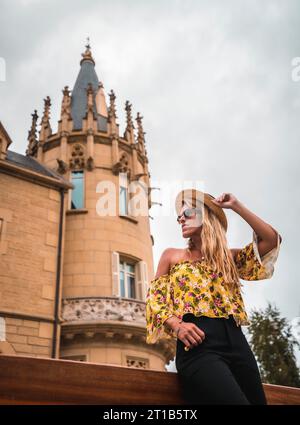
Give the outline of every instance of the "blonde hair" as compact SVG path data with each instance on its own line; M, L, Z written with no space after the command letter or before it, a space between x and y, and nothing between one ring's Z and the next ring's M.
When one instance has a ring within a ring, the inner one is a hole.
M208 265L220 276L219 272L224 279L224 283L231 289L241 289L243 285L241 284L235 263L233 259L232 254L228 246L225 229L224 228L219 220L212 210L204 204L201 230L199 230L201 234L201 251ZM194 246L192 238L189 238L187 251L191 254L191 250Z

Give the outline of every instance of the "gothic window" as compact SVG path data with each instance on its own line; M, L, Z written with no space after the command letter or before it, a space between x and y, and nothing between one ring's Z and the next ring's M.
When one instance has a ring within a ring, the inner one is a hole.
M71 190L71 209L80 209L84 208L84 174L83 170L78 170L80 171L73 171L71 172L72 184L74 185L74 189Z

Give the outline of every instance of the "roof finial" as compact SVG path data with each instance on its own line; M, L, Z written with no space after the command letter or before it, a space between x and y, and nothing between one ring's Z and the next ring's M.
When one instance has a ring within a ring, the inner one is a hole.
M37 121L38 117L37 110L36 111L35 109L33 114L31 114L32 118L32 123L31 128L28 133L28 146L26 151L26 155L29 156L36 156L37 154L38 142L36 133L37 129Z
M87 45L86 43L85 47L90 50L91 48L90 43L90 39L91 38L87 37Z
M125 104L126 116L126 125L127 123L126 129L124 133L124 136L127 141L133 144L134 144L134 126L132 118L132 106L128 100L127 100Z
M44 142L52 133L52 131L50 123L50 114L51 100L49 96L47 96L44 100L44 111L41 122L40 138L39 138L41 142Z
M84 53L82 54L82 58L80 62L80 65L86 60L92 61L95 66L95 62L93 58L91 52L90 39L91 38L87 37L87 44L85 45L86 49Z

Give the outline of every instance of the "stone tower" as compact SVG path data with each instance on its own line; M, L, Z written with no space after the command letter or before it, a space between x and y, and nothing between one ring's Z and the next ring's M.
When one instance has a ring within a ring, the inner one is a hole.
M40 163L57 172L74 185L68 192L65 211L65 226L62 248L62 264L60 301L58 307L57 357L68 359L160 370L166 370L165 366L175 355L175 341L166 340L152 346L145 343L145 300L148 284L153 275L153 256L152 251L153 239L150 233L149 212L151 201L150 176L141 115L137 113L135 126L132 117L132 105L127 101L125 105L126 117L126 127L123 135L120 134L116 111L116 96L111 89L108 107L103 85L98 79L90 47L88 43L80 63L80 70L72 92L67 86L63 90L61 113L56 134L52 132L50 121L51 100L48 96L44 101L44 110L40 124L41 128L38 139L36 135L37 113L33 114L32 126L28 138L27 156L35 157ZM130 185L134 182L144 190L148 214L134 215L129 207L131 196ZM107 191L115 194L116 204L109 215L99 214L99 206L103 205Z

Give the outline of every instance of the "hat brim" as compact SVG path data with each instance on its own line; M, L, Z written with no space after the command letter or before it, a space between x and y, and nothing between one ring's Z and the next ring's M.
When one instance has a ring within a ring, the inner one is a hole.
M191 201L193 206L200 206L204 204L208 206L215 214L218 218L227 232L228 225L226 216L222 208L217 205L210 200L215 199L212 195L195 189L184 189L177 194L175 201L175 209L178 216L180 212L184 203L191 204Z

